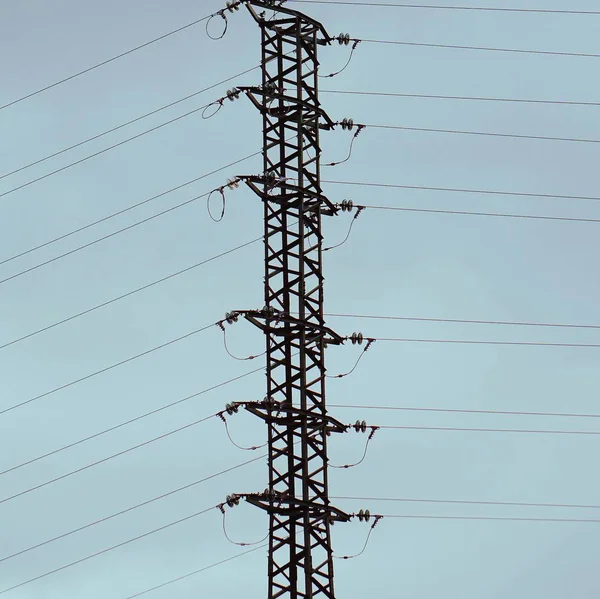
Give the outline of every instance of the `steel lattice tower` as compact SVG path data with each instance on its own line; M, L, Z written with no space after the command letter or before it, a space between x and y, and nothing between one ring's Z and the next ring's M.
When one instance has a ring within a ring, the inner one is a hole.
M267 393L263 401L246 405L246 409L266 422L268 429L269 487L264 493L245 495L248 501L269 512L269 537L268 598L311 599L316 596L334 599L332 552L329 528L334 521L347 521L349 516L329 504L327 438L333 432L345 432L346 426L327 415L325 400L325 349L328 344L342 344L344 339L325 326L323 300L322 237L321 216L336 214L337 208L323 195L320 182L320 130L332 129L335 125L318 103L317 48L333 41L321 24L301 13L281 6L278 2L250 0L245 4L260 27L262 39L262 86L242 88L263 116L264 175L239 177L261 198L264 206L265 307L261 310L243 312L246 318L265 332ZM277 9L270 19L260 9Z

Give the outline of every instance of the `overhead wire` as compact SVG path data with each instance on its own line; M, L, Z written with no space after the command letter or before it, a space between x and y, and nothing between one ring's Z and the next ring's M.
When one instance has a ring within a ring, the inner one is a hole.
M532 220L562 221L565 222L582 222L599 223L600 219L592 218L565 217L542 215L528 215L513 213L503 213L476 211L439 209L414 208L410 207L381 206L370 205L361 205L365 208L380 210L405 212L431 214L440 214L504 218Z
M543 55L571 57L599 58L600 54L577 52L555 51L508 48L500 47L478 46L415 42L389 40L367 39L361 39L359 40L363 43L393 45L397 45L411 47L423 47L443 49L453 49L475 51L527 54L534 55Z
M102 137L164 110L174 106L191 98L211 90L230 81L260 68L259 66L255 66L218 82L209 86L144 114L79 142L70 146L64 148L37 160L20 167L4 174L0 175L0 180L46 161L50 159Z
M497 195L515 197L579 200L600 201L600 196L588 196L559 194L541 193L515 192L498 190L459 188L439 187L378 183L354 181L322 180L323 183L342 185L371 187L430 191L460 193Z
M169 431L151 439L101 459L44 482L33 486L14 494L0 500L0 505L23 496L44 487L99 465L153 443L207 421L215 417L215 413L211 415L187 424L176 429Z
M104 373L142 357L179 342L214 327L214 322L213 324L194 330L181 336L120 361L111 365L52 389L36 396L0 410L1 415L49 396L53 394Z
M530 507L580 509L600 509L600 505L594 504L576 504L554 503L528 502L494 501L456 500L426 499L428 498L401 498L379 497L334 496L330 496L331 499L340 500L372 501L393 502L448 504L471 505L505 506L518 507Z
M123 145L162 128L180 120L203 110L207 106L203 106L194 109L135 135L89 155L36 178L30 180L6 191L0 193L0 198L4 197L14 192L22 189L68 169Z
M175 34L207 20L214 15L208 15L202 18L197 19L146 42L98 63L55 82L0 106L0 110L2 110L39 94L105 65L110 63Z
M503 103L522 103L533 104L556 105L591 106L600 106L600 102L595 102L560 100L528 99L517 98L495 97L469 96L460 96L433 94L399 93L376 92L352 90L334 90L320 89L320 93L330 94L368 96L381 97L395 97L425 99L440 99L445 100L468 101L498 102Z
M485 345L527 346L550 347L585 348L600 348L600 344L572 343L538 342L514 341L484 340L470 340L448 339L427 339L405 338L386 338L377 337L376 341L411 343L425 343L448 344L462 344Z
M580 431L558 430L527 429L497 428L475 428L453 427L408 426L400 425L396 426L392 425L382 425L377 427L386 430L398 430L433 431L458 432L502 433L542 434L571 435L582 435L595 436L600 435L600 431Z
M208 481L260 460L267 456L263 455L246 461L193 482L162 494L130 507L69 531L18 551L10 555L0 558L0 563L7 561L13 558L49 544L56 541L92 527L155 502Z
M402 515L394 514L390 515L380 515L381 518L412 519L426 519L449 520L495 521L530 522L561 523L559 522L570 523L600 523L600 519L568 518L546 518L524 517L504 517L482 516L463 516L441 515Z
M264 370L264 367L258 368L227 380L223 382L200 391L130 419L73 442L69 443L51 451L25 461L0 472L0 476L36 462L47 457L51 456L81 444L90 440L101 436L170 408L225 386L246 377Z
M107 306L164 282L200 267L215 260L240 250L249 246L262 240L262 237L258 237L235 247L203 260L185 268L160 278L145 285L84 310L27 334L0 345L0 350L69 322L74 320L80 317Z
M591 329L600 329L600 325L580 324L549 323L543 322L519 321L483 320L463 319L413 317L381 315L368 315L340 313L330 313L323 314L328 317L337 317L367 319L406 321L447 323L474 324L496 325L511 326L544 327L572 328Z
M213 510L215 506L202 510L147 532L84 557L39 575L0 591L0 595L22 587L26 585L84 562L96 557L104 554L156 533L167 529L178 524L189 521L194 518L207 513Z
M366 127L387 130L398 130L418 132L437 133L482 136L536 140L584 143L600 143L600 139L573 138L569 137L556 137L536 135L514 134L508 133L488 132L434 128L413 127L405 126L386 125L376 124L366 124Z
M1 265L62 240L98 224L105 222L115 217L125 213L133 209L146 204L154 200L169 194L224 170L260 154L262 152L259 151L237 160L224 166L194 178L151 197L119 210L97 220L77 228L43 243L37 245L0 261Z
M477 11L494 12L552 14L581 15L600 15L600 11L561 9L523 8L499 7L466 6L462 5L437 5L410 3L368 2L341 0L287 0L292 3L298 3L328 5L357 6L362 7L379 7L402 8L427 9L438 10L453 10L477 12Z
M159 589L200 573L212 568L216 567L249 554L265 547L267 547L267 543L258 546L217 562L196 570L170 580L166 582L129 596L124 599L134 599L148 593Z
M588 413L548 412L516 411L485 409L468 409L446 408L417 407L407 406L388 406L337 404L328 403L328 407L377 410L405 411L443 413L480 414L526 416L556 417L575 418L600 418L600 414Z

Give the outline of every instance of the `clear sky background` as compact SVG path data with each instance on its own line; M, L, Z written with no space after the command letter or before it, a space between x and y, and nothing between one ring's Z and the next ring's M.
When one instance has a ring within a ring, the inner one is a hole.
M345 246L326 254L326 312L430 318L600 324L599 223L532 220L366 210ZM360 559L335 562L338 597L485 599L589 599L600 595L600 524L434 519L383 519ZM391 430L378 432L359 468L331 471L331 495L450 500L600 504L597 464L600 436ZM380 406L598 413L600 349L378 342L350 377L328 383L329 403ZM6 173L259 64L259 30L246 11L233 14L224 40L211 42L200 24L0 112L0 172ZM213 323L231 309L262 307L262 246L258 243L0 351L0 408L9 407ZM243 97L206 121L198 113L0 199L0 259L4 259L260 150L262 120ZM210 221L203 199L0 285L1 345L262 235L262 209L251 191L242 187L227 194L227 212L220 225ZM366 129L357 141L351 161L323 172L325 180L598 196L599 144ZM224 352L220 331L215 327L0 416L0 471L262 366L263 361L235 362ZM215 418L0 505L0 558L251 459L255 453L236 450ZM0 105L222 8L218 0L55 2L3 0L0 6ZM345 73L323 82L322 89L600 102L599 59L361 44ZM351 7L292 4L321 20L332 34L347 32L358 38L599 53L600 16ZM8 599L121 599L238 553L222 534L220 514L214 510L9 592ZM369 97L323 93L321 99L332 118L379 124L600 139L600 107ZM263 490L267 480L266 462L261 460L0 564L0 591L219 503L230 493ZM0 500L221 410L228 401L262 399L265 379L260 372L0 477ZM388 206L600 218L599 202L371 188L325 183L330 199ZM366 336L599 344L600 330L330 318L341 335L362 331ZM342 421L433 427L600 430L598 419L389 411L331 408ZM259 156L0 267L2 279L224 184L230 176L261 171ZM266 596L266 550L262 550L147 595L158 598ZM231 85L258 83L258 70L100 139L0 181L1 193L221 97ZM383 514L598 519L600 510L336 500L347 512L365 508ZM243 503L227 519L232 538L254 542L266 534L266 516ZM246 322L229 328L230 349L238 355L261 353L264 339ZM333 528L334 549L339 556L361 549L368 527L357 522ZM335 465L354 461L361 455L365 438L354 433L330 439L330 458ZM265 441L263 425L242 412L230 422L237 443L255 445ZM345 156L351 135L340 130L322 135L325 163ZM595 1L514 0L517 7L598 10ZM348 371L358 356L357 347L330 348L329 373ZM348 49L337 45L321 49L322 74L336 70L347 61ZM351 219L346 213L325 223L328 245L343 239Z

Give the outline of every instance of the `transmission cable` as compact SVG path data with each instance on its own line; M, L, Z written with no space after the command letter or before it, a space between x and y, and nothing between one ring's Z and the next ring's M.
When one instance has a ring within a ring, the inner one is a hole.
M111 455L52 479L29 488L25 490L0 500L0 504L2 504L22 496L86 470L125 454L180 432L207 421L215 417L215 414L208 416L165 433L139 444Z
M447 339L427 339L405 338L379 338L378 336L377 341L397 342L408 343L430 343L453 344L495 345L518 346L533 346L556 347L583 348L600 348L600 344L568 343L542 342L501 341L491 340L469 340Z
M211 329L215 323L195 330L145 351L125 359L87 375L38 395L29 399L0 410L1 415L31 403L77 384L125 364L129 363L139 358L150 354L161 349L191 337L201 332Z
M600 201L600 196L587 196L567 195L543 193L512 192L508 191L477 189L435 187L378 183L350 181L323 180L324 183L343 185L372 187L432 191L462 193L471 193L495 195L537 198L581 200Z
M125 599L134 599L148 593L166 586L172 584L210 569L229 562L235 559L242 557L265 547L267 547L267 543L258 546L217 562L175 578L161 584L129 596Z
M155 114L215 88L228 82L260 68L259 66L255 66L239 73L186 96L135 118L77 143L62 149L35 161L4 174L0 176L0 180L39 164L59 155L88 143Z
M62 446L56 449L26 461L0 472L0 476L36 462L45 458L56 454L113 431L170 408L185 402L237 381L241 379L264 370L265 369L261 367L238 376L168 404L141 415L105 429L74 442Z
M570 435L582 435L595 436L600 435L600 431L581 431L559 430L525 429L509 429L487 428L441 427L417 426L400 425L396 426L390 425L383 425L377 427L383 430L403 430L434 431L457 432L501 433L543 434Z
M267 456L266 454L254 458L206 477L165 493L153 498L87 524L24 549L0 559L0 563L8 560L61 539L104 522L142 507L172 495L188 489L260 460Z
M323 316L332 317L337 317L367 319L389 320L408 321L447 323L474 324L519 326L538 327L580 328L583 329L600 329L600 325L574 324L550 323L536 322L514 321L482 320L453 319L445 318L428 318L376 315L345 314L339 313L327 313Z
M256 152L226 165L176 186L149 198L120 210L88 224L56 237L48 241L26 250L0 261L1 265L59 241L98 224L105 222L113 218L129 211L180 189L201 180L260 154L260 152Z
M564 217L541 215L528 215L512 213L496 213L476 211L415 208L367 205L363 205L360 207L379 210L407 212L431 214L463 215L470 216L505 218L533 220L563 221L566 222L584 222L599 223L600 219L590 218Z
M344 95L351 95L385 97L417 98L424 99L436 99L466 101L501 102L512 103L525 103L536 104L559 105L590 106L600 106L600 102L571 101L532 99L528 99L497 97L465 96L457 96L434 94L398 93L340 90L325 90L321 89L319 93L324 93Z
M370 124L366 124L367 127L389 130L398 130L418 132L454 134L497 137L536 140L587 143L600 143L600 139L571 138L565 137L557 137L517 134L460 130L442 129L387 125Z
M400 406L385 406L363 405L337 404L332 404L328 403L329 407L342 408L379 410L402 411L441 413L480 414L530 416L557 417L580 418L600 418L600 414L586 413L544 412L516 411L497 410L487 409L467 409L445 408L416 407Z
M101 150L52 171L34 179L28 181L18 186L1 193L0 198L10 194L42 180L80 164L90 159L107 152L164 127L189 116L203 110L207 106L201 106L144 131Z
M228 255L249 246L263 239L260 237L203 260L183 269L168 275L121 295L101 303L47 326L43 327L25 335L0 345L0 350L66 323L104 307L133 295L204 265L217 259Z
M411 8L418 9L449 10L472 11L485 11L498 12L521 13L556 14L581 15L600 15L600 11L557 9L512 8L498 7L465 6L449 5L437 5L406 3L360 2L362 1L326 0L289 0L290 2L297 3L352 6L367 7Z
M0 591L0 595L21 587L81 563L98 556L109 552L133 542L169 528L176 525L190 520L201 515L211 512L215 506L199 511L155 529L104 549L59 567L13 586Z
M527 507L559 508L574 509L600 509L600 505L578 504L548 503L517 502L497 501L450 500L431 499L417 498L400 498L378 497L331 496L330 499L341 500L373 501L392 502L409 502L423 503L446 504L475 505L502 506Z
M208 15L200 19L195 20L178 28L119 54L76 73L55 82L23 96L1 106L0 110L4 109L41 93L73 79L98 68L114 61L152 44L200 23L211 18L214 15Z
M494 521L532 522L536 522L557 523L561 522L568 523L600 523L600 519L566 518L546 518L524 517L504 517L482 516L453 516L431 515L386 515L379 515L380 518L411 519L429 519L452 520Z
M497 52L556 56L575 57L598 58L600 54L572 52L537 50L533 50L509 48L459 45L400 41L368 39L360 39L361 42L366 43L392 45L396 45L418 47L424 47L446 49L452 49Z

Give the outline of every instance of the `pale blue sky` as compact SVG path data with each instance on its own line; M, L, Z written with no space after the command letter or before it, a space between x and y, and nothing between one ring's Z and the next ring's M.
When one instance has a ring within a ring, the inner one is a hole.
M327 312L424 317L599 324L598 224L365 211L345 246L325 256ZM476 599L598 597L599 524L438 520L383 520L361 559L336 563L337 595L343 597ZM354 470L331 471L331 495L600 504L597 464L600 437L420 431L380 431L373 441L366 461ZM0 171L4 173L259 64L259 31L242 10L231 17L227 37L216 43L207 38L202 24L0 112ZM328 383L330 403L597 413L599 349L376 343L352 377ZM262 247L257 244L35 337L0 350L0 410L214 322L231 309L262 306ZM0 260L261 149L260 117L243 98L207 121L195 115L0 199ZM0 286L0 345L261 235L262 209L250 189L229 192L225 220L214 225L202 200ZM597 196L598 145L372 130L361 133L350 162L324 172L324 179ZM223 350L220 331L214 328L0 417L0 471L260 366L232 361ZM233 447L215 419L0 505L0 558L254 457ZM223 7L222 1L53 2L4 0L0 5L0 105ZM555 57L361 44L343 75L323 82L322 89L600 101L596 58ZM599 53L600 17L298 5L325 24L329 31L364 38ZM13 599L120 599L237 553L224 538L217 510L5 594ZM600 139L600 108L323 95L321 100L335 121L350 116L358 122ZM228 493L263 490L267 481L265 462L259 462L0 564L0 590L223 501ZM1 499L215 412L231 401L261 399L265 377L257 374L62 453L0 477ZM600 218L598 202L356 188L326 183L325 192L335 202L351 197L355 203ZM343 336L357 330L368 336L600 343L599 331L336 319L329 321ZM382 424L502 428L599 430L594 420L347 410L331 410L340 420ZM1 279L219 186L235 174L259 172L258 157L0 268ZM266 553L261 551L148 595L155 598L266 596ZM600 511L338 501L341 508L396 514L600 518ZM2 192L222 96L232 82L55 159L0 181ZM230 515L229 532L235 538L252 542L266 534L265 516L243 503ZM242 321L230 329L230 348L239 355L262 352L263 339ZM361 548L367 527L354 523L333 528L335 552L350 554ZM362 453L363 436L331 438L331 462L349 463ZM264 442L263 426L241 413L230 424L236 441L252 445ZM349 134L339 131L323 135L324 161L345 157ZM355 347L331 348L328 358L331 374L349 369L358 355ZM343 66L349 51L336 45L320 51L324 74ZM334 244L346 234L348 215L326 222L327 241ZM566 8L559 0L518 0L518 7ZM567 8L598 9L597 2L580 0ZM238 84L258 82L257 71L239 79Z

